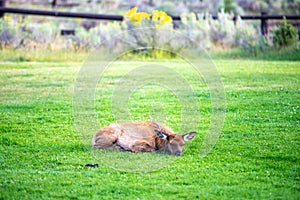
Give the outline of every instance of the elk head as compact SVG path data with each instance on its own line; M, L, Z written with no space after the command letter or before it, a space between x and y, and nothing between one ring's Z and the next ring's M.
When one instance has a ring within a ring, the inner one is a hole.
M172 155L181 156L183 147L185 141L191 140L195 137L196 133L197 132L192 132L181 135L179 134L168 134L168 133L156 130L155 131L156 135L161 139L166 141L165 146L160 150L162 151Z

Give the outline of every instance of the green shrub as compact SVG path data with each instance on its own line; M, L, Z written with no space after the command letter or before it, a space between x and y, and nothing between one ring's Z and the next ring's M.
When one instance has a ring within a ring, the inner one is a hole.
M236 8L234 4L234 1L232 0L223 0L224 7L224 11L228 13L233 12L231 13L237 14Z
M297 42L297 30L291 24L287 23L286 19L282 20L279 25L273 32L273 42L276 48L284 48L292 46L293 44Z

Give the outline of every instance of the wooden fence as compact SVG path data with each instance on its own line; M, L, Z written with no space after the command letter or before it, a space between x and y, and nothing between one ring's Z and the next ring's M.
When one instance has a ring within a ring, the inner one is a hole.
M122 21L124 16L118 15L97 14L85 13L65 12L49 10L39 10L25 9L15 8L5 7L5 0L0 0L0 18L3 17L5 13L21 14L26 15L37 15L44 16L61 17L78 18L82 18L98 20L105 20ZM259 15L254 16L248 15L240 16L241 19L246 20L260 20L261 24L261 31L262 35L267 35L268 33L268 20L281 20L285 18L288 20L300 20L300 15L269 15L265 12L263 12ZM180 16L170 16L175 20L181 20ZM218 19L218 16L212 16L213 19ZM237 16L233 16L233 20L237 20Z

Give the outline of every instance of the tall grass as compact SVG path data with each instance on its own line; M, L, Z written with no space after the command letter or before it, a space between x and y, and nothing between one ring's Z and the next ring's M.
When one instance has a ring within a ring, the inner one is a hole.
M86 50L75 50L77 51L71 49L67 50L37 50L39 49L25 51L21 49L8 48L0 50L0 61L21 62L64 62L68 61L79 62L84 62L88 56L93 50L88 51ZM236 48L232 49L216 49L207 51L207 54L211 56L214 59L238 59L261 60L279 60L300 61L299 53L300 55L300 49L284 49L280 50L276 49L270 49L263 51L258 50L255 52L250 51ZM155 50L148 49L146 50L141 50L129 52L122 56L122 59L129 60L149 60L153 59L168 60L172 60L176 59L178 55L172 52L157 49Z

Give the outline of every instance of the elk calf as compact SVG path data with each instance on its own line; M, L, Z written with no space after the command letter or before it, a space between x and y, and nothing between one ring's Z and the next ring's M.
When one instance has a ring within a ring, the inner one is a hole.
M181 135L174 132L169 128L161 125L155 122L149 121L145 121L143 122L136 122L120 124L112 124L99 130L94 136L92 140L92 144L93 148L106 149L116 149L124 151L141 152L162 152L178 156L182 156L182 148L184 144L184 141L191 140L196 136L196 132L192 132Z

